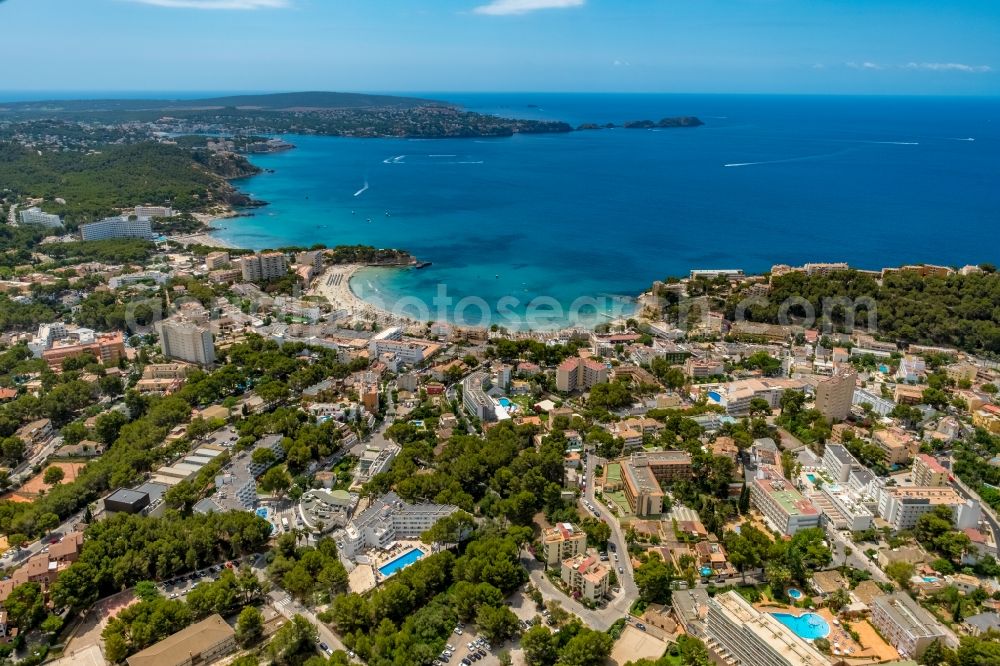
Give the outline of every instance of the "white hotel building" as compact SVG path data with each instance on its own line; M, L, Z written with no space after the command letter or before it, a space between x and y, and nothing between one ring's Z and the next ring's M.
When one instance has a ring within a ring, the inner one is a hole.
M95 222L80 225L81 240L87 241L121 238L138 238L148 240L154 239L150 221L146 219L131 219L123 216L108 218Z
M60 217L57 215L46 213L37 207L32 207L19 212L21 225L35 225L55 229L62 229L63 225Z
M771 615L757 610L734 590L709 598L706 628L706 646L727 664L761 666L829 666L829 660L808 641L801 638Z

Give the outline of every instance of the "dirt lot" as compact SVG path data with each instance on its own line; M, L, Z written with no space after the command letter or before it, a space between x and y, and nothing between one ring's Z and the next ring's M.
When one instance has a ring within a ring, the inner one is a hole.
M618 666L622 666L628 662L644 658L655 660L662 656L667 647L667 643L630 625L625 627L621 636L614 646L610 658L611 662Z
M14 501L21 502L29 502L34 500L38 495L40 491L47 491L52 487L43 481L45 471L47 467L40 472L32 477L27 481L16 491L4 498ZM58 467L62 469L64 473L64 477L61 483L69 483L75 480L86 463L74 462L56 462L49 465Z

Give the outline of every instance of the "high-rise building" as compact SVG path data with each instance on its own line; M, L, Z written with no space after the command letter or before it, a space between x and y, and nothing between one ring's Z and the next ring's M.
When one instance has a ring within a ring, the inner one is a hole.
M136 238L149 240L153 239L153 234L150 221L146 219L131 219L125 216L107 218L94 222L80 225L81 240L88 241L121 238Z
M849 365L839 369L831 376L819 382L816 388L816 409L829 421L842 421L850 414L857 377L857 373Z
M249 282L266 281L285 276L288 271L287 257L282 253L278 252L272 252L246 256L240 260L243 280Z
M182 317L173 317L157 322L155 326L163 354L168 357L202 365L212 365L216 359L211 331L208 325L194 322Z
M607 369L604 364L593 359L577 357L571 357L563 361L557 368L556 381L557 390L567 392L578 390L586 390L597 384L607 382Z
M61 229L63 226L60 216L43 212L37 207L32 207L25 210L20 211L19 216L22 225L33 225L42 226L48 228L56 228Z
M735 591L730 591L708 599L708 610L706 626L707 639L705 645L725 663L736 664L752 664L756 666L829 666L829 660L811 644L768 613L757 610Z

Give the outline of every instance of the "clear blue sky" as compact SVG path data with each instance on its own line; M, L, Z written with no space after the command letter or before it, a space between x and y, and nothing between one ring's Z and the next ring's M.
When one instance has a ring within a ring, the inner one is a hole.
M1000 0L0 0L0 90L165 90L528 91L743 92L764 93L1000 94Z

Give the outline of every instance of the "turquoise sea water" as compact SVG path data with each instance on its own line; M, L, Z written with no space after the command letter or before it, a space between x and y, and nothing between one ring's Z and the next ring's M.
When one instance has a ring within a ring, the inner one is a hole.
M480 320L479 299L488 306L490 321L506 324L523 316L527 302L540 298L561 315L553 323L565 323L567 307L578 297L598 297L600 308L609 309L648 288L652 281L698 268L737 268L762 272L775 263L846 261L863 269L918 262L960 265L1000 260L1000 246L993 240L1000 217L1000 99L683 95L436 95L477 110L513 116L601 122L697 114L707 125L696 129L610 130L491 139L405 140L287 136L297 150L251 158L259 166L275 170L237 183L239 187L272 204L247 217L220 222L219 237L247 247L356 243L405 248L433 265L421 270L365 270L351 282L357 294L391 305L405 295L427 303L433 317L453 318L459 298L477 299L456 317L470 324ZM432 303L442 288L453 301L442 309Z

